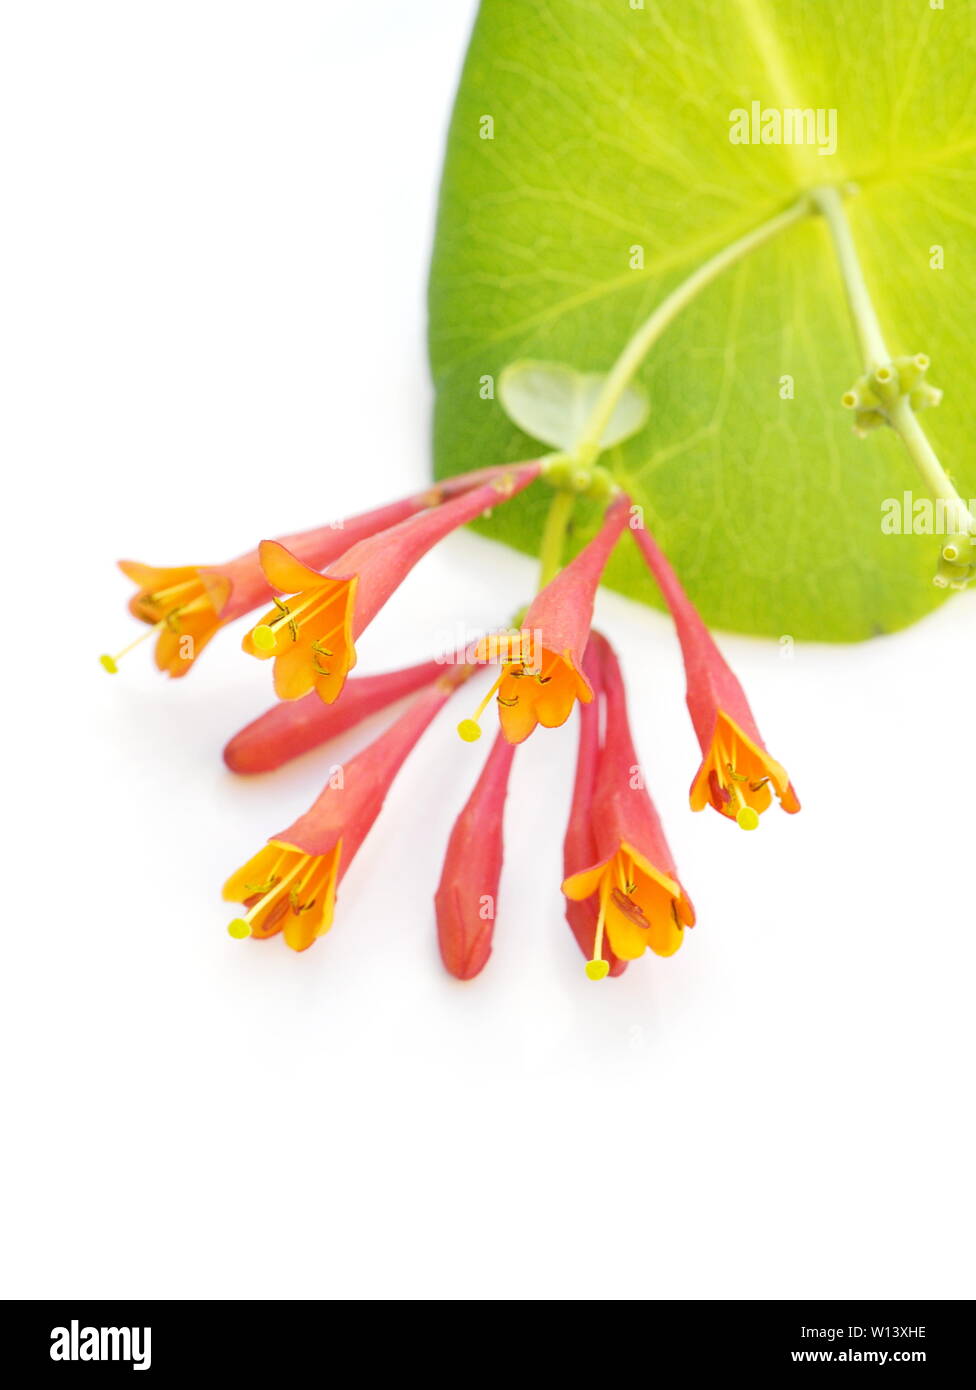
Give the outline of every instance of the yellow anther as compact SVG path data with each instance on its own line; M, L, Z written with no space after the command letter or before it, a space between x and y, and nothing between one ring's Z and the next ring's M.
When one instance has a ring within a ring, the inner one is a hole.
M747 830L753 830L759 826L759 816L755 809L745 805L740 807L736 815L736 821L740 828Z
M227 928L228 933L233 939L242 940L251 936L252 932L251 926L246 919L238 918L230 922Z
M118 674L118 667L114 658L107 654L102 654L99 658L99 662L105 671L111 674Z
M259 651L272 652L276 646L276 636L270 625L260 624L253 629L251 636L254 645Z
M609 971L609 963L603 959L594 959L587 962L585 968L587 977L592 980L599 980L605 978Z

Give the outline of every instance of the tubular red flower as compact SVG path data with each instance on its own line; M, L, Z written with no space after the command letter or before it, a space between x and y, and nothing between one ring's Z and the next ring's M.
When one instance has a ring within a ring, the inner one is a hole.
M768 754L741 685L682 587L672 567L649 531L643 527L633 529L634 538L655 578L675 622L683 655L687 683L686 701L704 759L689 791L692 810L701 810L707 803L745 829L754 829L771 801L770 786L774 788L784 811L793 814L801 807L785 768Z
M113 674L122 655L157 631L155 665L175 679L186 675L217 630L272 599L272 590L261 568L258 548L223 564L204 566L155 567L132 561L119 561L119 567L137 586L138 591L128 603L132 615L151 628L117 655L101 657L102 666ZM355 543L475 488L506 471L506 466L496 466L457 476L393 503L311 530L280 537L278 543L305 564L318 571L349 550Z
M226 745L223 755L229 769L238 774L252 774L270 771L340 735L375 713L441 677L445 670L444 663L432 660L417 665L377 675L350 679L343 701L334 705L325 705L314 691L296 701L280 701L238 732Z
M577 764L570 816L563 844L564 881L590 868L599 858L593 820L593 799L601 752L600 730L602 682L602 671L596 644L591 641L584 658L584 672L597 698L587 704L581 704ZM599 905L595 895L579 900L565 898L566 919L585 957L591 961L599 924ZM617 977L625 970L627 962L618 958L605 941L602 953L611 976Z
M463 980L474 978L485 966L491 951L499 883L503 860L503 811L515 748L499 733L472 792L452 830L435 899L439 946L444 965L451 974Z
M538 476L541 466L539 461L513 466L479 487L354 545L321 574L301 563L277 542L265 541L259 546L262 566L269 582L280 594L293 595L287 602L276 598L276 605L244 639L244 651L262 658L275 658L274 681L276 692L281 699L298 699L314 688L327 704L337 699L356 660L354 643L419 560L450 532L525 489Z
M522 644L517 660L505 663L499 676L472 718L461 722L458 731L467 742L480 737L478 719L492 696L496 696L502 730L511 743L521 743L540 725L557 728L567 720L576 701L589 702L594 696L583 670L583 656L589 634L597 588L610 555L628 519L630 500L621 495L607 508L601 529L594 538L533 600L522 622ZM488 638L478 645L478 660L492 660L496 639Z
M391 783L411 750L455 689L470 673L470 667L456 667L444 673L382 734L334 774L312 807L286 830L275 836L225 883L223 897L228 901L244 903L248 912L231 923L228 929L233 936L266 938L281 931L288 946L303 951L332 926L337 888L380 812Z
M597 853L595 863L566 877L562 888L568 898L579 902L594 898L598 909L592 957L586 969L592 979L604 978L610 968L603 947L604 930L614 954L622 959L635 959L648 948L659 955L672 955L682 944L684 927L695 924L694 909L677 876L673 859L635 754L628 718L622 675L614 653L603 637L594 632L590 638L600 662L605 726L593 787L591 817Z

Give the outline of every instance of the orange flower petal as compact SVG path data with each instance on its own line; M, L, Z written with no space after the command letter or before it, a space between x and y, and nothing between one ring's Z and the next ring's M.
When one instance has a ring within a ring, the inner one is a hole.
M264 539L259 546L259 556L262 569L271 587L282 593L291 594L328 583L321 573L307 566L297 559L281 543Z

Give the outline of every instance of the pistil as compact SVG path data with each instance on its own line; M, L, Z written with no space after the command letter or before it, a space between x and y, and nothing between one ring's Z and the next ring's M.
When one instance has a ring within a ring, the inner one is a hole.
M593 958L587 962L585 968L587 977L592 980L604 979L609 972L609 962L604 959L602 954L605 930L605 922L610 882L609 876L604 876L600 886L600 903L593 950Z
M472 717L462 720L457 726L457 732L464 741L471 742L477 741L481 737L482 731L478 721L492 698L498 690L506 675L506 669L504 668L477 707Z

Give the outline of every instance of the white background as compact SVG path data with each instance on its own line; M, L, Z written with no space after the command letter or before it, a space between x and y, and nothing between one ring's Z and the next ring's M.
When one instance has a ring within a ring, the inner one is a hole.
M799 818L771 811L754 836L686 806L696 759L675 639L663 616L602 596L599 617L624 656L637 741L700 923L676 958L636 962L621 981L591 985L560 913L561 840L574 759L573 728L534 736L516 761L495 955L475 984L453 982L439 966L430 905L444 843L480 761L443 716L407 767L343 889L335 930L306 954L227 937L222 878L316 795L332 753L271 777L235 782L219 761L223 740L270 701L269 673L224 633L185 682L165 682L142 649L110 680L95 659L134 636L116 556L166 563L221 562L256 540L362 509L423 484L429 469L424 287L445 127L474 5L466 0L312 4L35 2L2 7L0 74L5 620L2 1002L2 1293L8 1296L649 1298L973 1296L973 779L974 597L964 596L912 631L850 650L725 641L774 752L788 764L805 805ZM430 655L457 623L491 625L527 597L536 571L527 560L465 533L424 562L361 645L363 671Z

